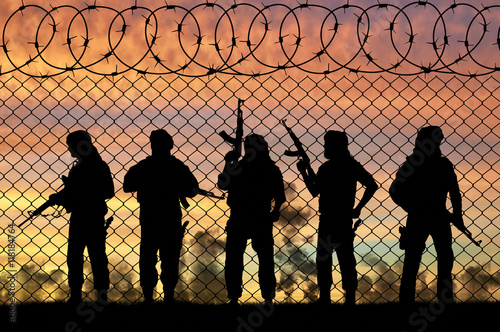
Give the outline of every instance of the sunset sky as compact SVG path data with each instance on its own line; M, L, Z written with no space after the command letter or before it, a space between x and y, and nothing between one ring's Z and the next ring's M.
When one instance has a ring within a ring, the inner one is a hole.
M3 29L0 86L0 168L2 248L7 244L6 228L12 222L18 224L62 184L60 176L67 173L73 161L64 144L67 133L81 128L90 131L104 160L109 163L115 182L116 196L107 203L115 218L107 244L111 264L126 263L137 271L140 235L137 200L120 187L127 169L150 153L148 135L152 129L165 128L173 135L176 146L172 152L192 169L204 189L220 194L214 183L223 166L223 156L231 147L216 134L223 129L231 133L236 121L234 114L238 98L244 99L245 133L255 132L267 136L272 155L290 187L287 191L288 204L275 228L277 277L282 289L277 298L301 300L305 293L293 287L311 288L316 279L309 263L314 262L318 221L317 200L312 198L296 172L295 159L281 155L294 144L278 121L285 118L307 147L315 170L324 162L322 138L327 129L344 129L350 137L350 152L373 174L381 187L362 215L364 221L356 239L359 277L369 277L375 286L378 273L392 279L388 266L398 274L403 253L397 244L399 222L406 216L390 199L387 191L399 165L411 151L417 129L429 124L441 126L446 137L442 149L456 167L466 212L465 224L483 244L482 250L469 244L469 240L454 229L456 262L454 273L465 278L464 267L486 265L485 273L498 274L500 261L498 242L500 128L499 123L500 75L489 73L500 65L498 38L500 5L496 0L482 1L483 6L496 6L480 13L465 4L446 12L442 22L432 6L410 6L399 12L408 2L387 0L388 9L374 7L361 16L362 10L378 3L370 0L349 2L352 8L336 10L333 15L320 6L340 8L345 2L318 0L309 2L317 6L292 11L280 5L266 10L261 4L239 6L220 21L221 7L205 8L202 1L182 1L183 8L155 11L166 4L162 1L138 1L136 6L149 8L120 13L135 3L131 1L97 1L97 5L116 9L83 10L88 6L79 0L25 1L25 5L37 5L50 12L51 6L60 8L49 15L39 8L29 7L12 15L22 3L8 0L0 14L0 25ZM191 221L182 260L194 274L208 278L216 276L209 289L223 297L224 228L230 211L224 201L195 197L184 218ZM68 214L59 219L39 218L16 235L19 267L32 262L45 263L41 270L66 269L65 258ZM244 298L255 292L259 299L254 252L249 247L246 258L249 263L245 280L249 282ZM440 73L412 75L431 65L437 70L479 75L471 78ZM436 270L432 247L422 260L431 272ZM401 61L404 54L406 61L394 70L398 75L377 72ZM450 1L430 1L443 12L454 3ZM222 68L226 74L206 75L209 68ZM218 0L217 5L228 10L235 2ZM432 277L423 272L422 283L432 284ZM293 8L299 6L295 0L279 2ZM344 67L375 73L369 74L353 73ZM50 75L54 78L29 78L25 75ZM362 51L357 40L368 35ZM180 279L196 284L186 272ZM6 250L0 255L2 264L7 262ZM333 274L336 284L341 279L337 269ZM43 51L37 58L35 40ZM487 288L500 299L498 288ZM209 247L210 256L196 241ZM290 68L299 63L302 70ZM264 5L279 3L263 0ZM200 298L210 299L208 292Z

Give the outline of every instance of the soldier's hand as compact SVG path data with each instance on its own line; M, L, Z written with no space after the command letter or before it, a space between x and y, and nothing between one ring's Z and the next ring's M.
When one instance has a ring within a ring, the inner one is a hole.
M452 221L455 226L459 229L465 229L465 227L462 214L460 213L453 213L452 217Z
M299 172L303 174L306 173L307 168L307 164L304 160L300 159L297 163L297 168Z
M277 222L279 220L280 216L280 211L276 209L277 210L272 210L271 213L271 218L272 222Z
M51 194L48 199L48 203L49 201L51 205L52 205L56 204L57 200L57 194Z
M233 150L232 150L227 153L226 154L224 158L226 162L237 161L239 159L240 155L237 151Z
M361 208L357 207L355 209L354 207L352 214L352 218L355 219L359 218L361 212Z

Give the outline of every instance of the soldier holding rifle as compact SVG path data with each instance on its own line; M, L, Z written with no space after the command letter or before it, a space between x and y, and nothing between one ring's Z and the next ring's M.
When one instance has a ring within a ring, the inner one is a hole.
M399 169L390 189L391 196L395 203L401 206L408 214L406 226L400 228L402 233L400 247L405 250L404 264L400 290L400 303L405 304L413 304L415 299L416 280L420 263L426 240L430 234L433 239L438 261L437 293L439 301L445 297L453 298L452 276L451 275L454 258L452 247L452 237L450 221L479 246L479 242L474 241L464 225L462 214L462 205L461 196L454 168L450 161L445 157L441 155L440 145L443 139L443 134L441 128L434 126L428 126L420 130L417 135L413 152ZM453 213L449 213L446 207L448 193L450 197Z
M218 177L218 187L222 190L228 190L227 204L231 209L231 214L226 227L227 234L225 272L226 285L230 304L236 305L242 294L242 277L244 266L243 256L246 249L248 239L252 239L252 246L258 255L259 263L259 282L262 296L267 303L275 298L276 279L274 273L274 250L273 223L279 219L280 209L285 200L283 178L281 172L269 156L269 147L263 136L255 134L248 135L244 140L244 155L241 159L241 148L243 133L243 121L240 106L243 102L239 101L236 137L228 141L233 145L233 149L226 154L225 159L226 163L223 171ZM222 137L228 137L224 133L220 133Z
M318 284L320 295L318 304L331 304L332 268L332 252L336 250L342 278L342 286L345 292L345 305L354 305L358 282L353 243L354 237L353 218L359 218L362 209L373 196L378 187L372 175L367 172L364 167L351 156L348 149L348 139L345 132L330 130L324 135L325 147L324 154L328 161L321 165L317 174L313 171L301 143L289 128L283 122L298 149L296 154L302 158L296 165L303 177L307 187L313 197L319 196L319 206L320 218L316 261ZM359 181L365 188L363 196L355 208L356 187ZM287 152L287 156L295 153ZM359 226L358 222L355 227Z
M151 155L130 168L124 177L123 191L128 192L137 192L137 199L140 204L140 213L141 237L139 266L140 270L140 284L142 288L146 304L152 304L154 289L158 282L158 273L156 269L158 258L158 251L161 262L161 271L160 278L163 285L165 302L172 302L175 288L179 278L179 262L182 240L187 222L181 225L182 211L180 207L180 202L187 206L186 197L192 197L201 192L198 187L198 181L187 166L171 154L174 143L170 134L162 129L152 131L150 135Z
M94 277L94 286L98 292L98 296L101 301L106 302L110 282L109 278L108 261L105 250L106 242L106 227L104 218L108 210L106 200L114 196L114 186L109 167L102 159L97 150L93 145L90 136L86 131L80 130L68 134L66 141L72 157L77 158L77 162L71 169L67 178L63 176L64 188L49 197L48 201L35 211L26 221L30 220L43 212L47 207L55 205L63 206L67 212L71 212L68 241L67 263L68 267L68 281L71 292L69 303L74 304L80 303L82 299L83 271L83 257L85 246L87 248Z

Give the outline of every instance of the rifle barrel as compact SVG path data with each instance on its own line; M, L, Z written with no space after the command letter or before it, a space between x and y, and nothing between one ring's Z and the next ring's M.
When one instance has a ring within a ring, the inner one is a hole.
M464 224L463 228L461 227L456 226L453 221L453 215L452 213L448 211L448 217L451 223L459 230L474 244L479 247L481 247L480 243L481 245L482 240L477 241L477 240L474 239L471 232L470 232Z
M25 219L22 223L18 225L18 228L20 228L26 223L33 218L34 218L33 215L30 215L29 217Z
M27 222L42 214L48 207L52 205L51 201L47 200L39 207L33 212L30 215L26 220L19 225L17 226L20 228Z

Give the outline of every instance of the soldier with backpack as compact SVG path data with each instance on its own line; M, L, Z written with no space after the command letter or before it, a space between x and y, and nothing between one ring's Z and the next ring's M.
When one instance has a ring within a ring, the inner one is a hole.
M465 229L462 214L462 206L461 195L453 164L441 154L440 145L444 137L441 129L436 126L428 126L418 131L413 152L400 167L390 188L390 194L395 203L402 207L408 214L406 226L401 228L402 234L400 247L405 250L404 264L400 290L400 302L405 305L414 303L416 286L416 280L422 255L426 247L425 242L429 235L433 238L438 262L437 291L438 300L445 298L453 298L452 273L454 258L452 247L452 237L450 221L459 229ZM453 211L450 219L450 214L447 210L446 203L449 194Z

